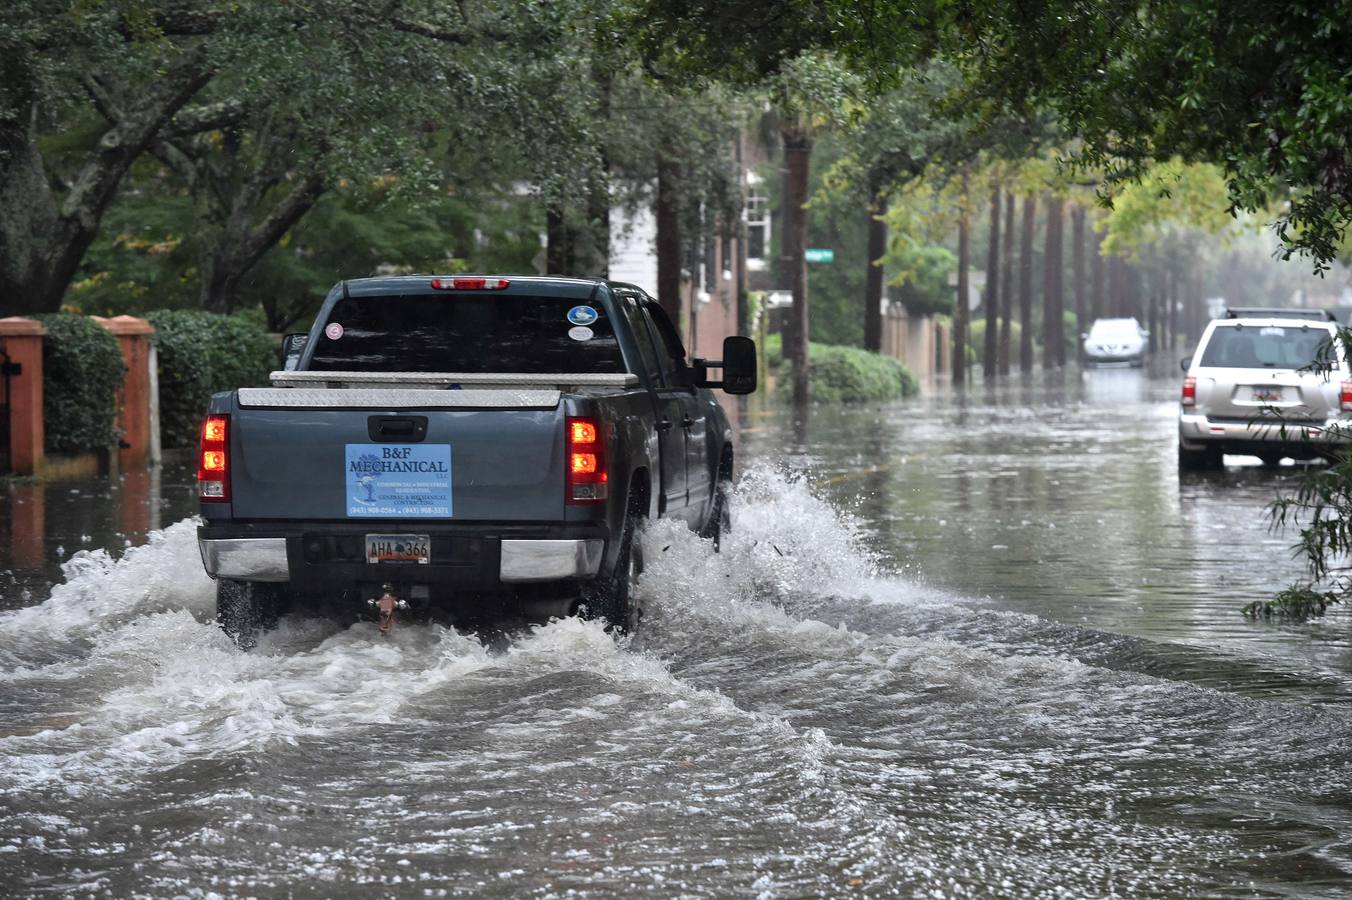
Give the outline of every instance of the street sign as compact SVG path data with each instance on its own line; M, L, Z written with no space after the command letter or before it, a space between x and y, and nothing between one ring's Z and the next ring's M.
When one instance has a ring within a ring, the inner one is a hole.
M833 249L810 248L805 250L805 258L807 263L832 263L834 258L834 253Z

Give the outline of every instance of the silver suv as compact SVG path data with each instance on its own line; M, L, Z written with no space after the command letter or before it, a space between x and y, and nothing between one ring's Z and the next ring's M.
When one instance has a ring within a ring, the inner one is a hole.
M1180 469L1219 468L1224 453L1255 455L1271 466L1284 457L1303 459L1326 457L1352 440L1352 374L1338 341L1338 327L1329 314L1318 310L1234 309L1209 323L1193 355L1181 361L1185 374L1180 401L1178 454Z

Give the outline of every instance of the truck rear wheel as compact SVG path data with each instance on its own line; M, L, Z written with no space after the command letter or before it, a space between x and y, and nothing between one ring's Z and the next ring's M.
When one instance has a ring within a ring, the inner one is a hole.
M256 646L259 635L276 628L280 616L286 612L286 595L284 586L218 578L217 583L217 623L241 650L249 650Z
M641 518L631 514L626 520L614 568L609 574L596 579L588 593L585 606L587 618L605 618L609 630L622 634L635 632L641 619L641 611L633 596L633 585L644 569L641 543L638 534Z

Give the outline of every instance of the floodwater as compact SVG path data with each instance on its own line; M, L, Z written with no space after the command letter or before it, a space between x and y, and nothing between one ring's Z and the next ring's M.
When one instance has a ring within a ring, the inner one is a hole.
M1352 622L1343 610L1306 625L1248 623L1237 609L1300 575L1286 536L1269 534L1262 510L1295 470L1239 466L1179 482L1172 440L1176 378L1108 369L931 396L881 408L817 410L806 429L773 414L747 417L733 535L722 553L665 522L646 535L645 629L618 645L597 626L570 620L502 635L405 625L382 641L370 623L342 629L318 620L288 621L250 654L239 654L211 624L213 594L196 554L186 470L168 468L156 482L0 487L0 642L0 882L10 894L529 896L1344 896L1352 891Z

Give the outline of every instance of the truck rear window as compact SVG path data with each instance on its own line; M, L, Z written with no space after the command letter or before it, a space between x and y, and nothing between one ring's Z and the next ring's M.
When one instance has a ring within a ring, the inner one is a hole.
M552 373L603 374L626 372L612 326L601 303L547 296L458 293L454 295L394 295L345 298L336 304L320 333L309 368L318 371L389 371L541 374Z
M1301 369L1319 366L1326 368L1337 364L1330 333L1327 329L1296 326L1231 326L1216 326L1203 353L1200 365L1205 367Z

